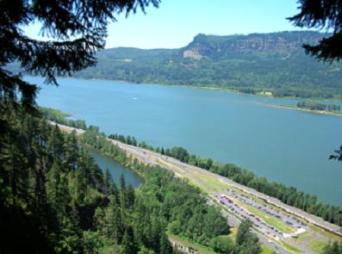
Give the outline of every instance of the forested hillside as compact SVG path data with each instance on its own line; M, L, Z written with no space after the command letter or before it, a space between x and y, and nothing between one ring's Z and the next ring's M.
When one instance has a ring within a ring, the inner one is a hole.
M269 196L275 197L284 203L320 217L327 221L340 226L342 225L342 211L341 207L329 205L321 202L316 196L305 193L294 187L285 185L281 183L270 181L264 177L260 177L256 175L251 171L240 167L234 164L230 163L223 164L210 158L206 158L191 154L184 147L174 147L170 148L158 147L154 147L147 144L144 141L140 142L133 136L126 136L118 134L111 134L107 137L127 144L144 148L165 155L172 157L188 164L196 166L214 173L228 178L243 185L250 187ZM80 120L73 120L66 118L67 114L55 109L47 108L40 108L41 111L47 119L66 125L75 127L80 129L87 130L85 136L86 144L111 156L110 146L104 137L106 136L100 133L97 127L92 126L88 129L85 122ZM126 161L119 156L115 159L123 163Z
M90 67L76 74L75 77L120 80L136 82L199 86L226 88L252 94L270 92L275 96L289 96L330 98L335 97L342 98L342 66L339 62L333 64L314 61L306 55L302 47L303 43L315 43L324 35L316 32L281 32L279 33L221 36L216 36L200 34L195 37L192 42L183 48L175 49L154 49L148 50L133 48L114 48L104 50L98 53L98 63L96 67Z
M96 253L149 254L158 253L162 254L175 253L168 239L168 234L173 234L213 250L217 253L260 253L260 246L255 235L249 232L250 223L242 223L235 243L227 236L229 229L226 220L215 207L208 206L205 196L186 182L176 178L170 173L160 168L148 167L128 158L123 151L111 143L94 127L89 127L81 139L75 133L65 134L59 128L48 123L47 119L38 113L29 113L11 104L1 104L6 110L6 114L0 116L1 123L6 127L1 135L0 178L0 253ZM89 147L97 149L108 156L140 173L145 180L141 188L135 189L125 184L125 179L121 176L119 187L115 184L109 171L101 171L87 151ZM83 127L85 122L74 122L75 126ZM51 114L57 115L53 110Z

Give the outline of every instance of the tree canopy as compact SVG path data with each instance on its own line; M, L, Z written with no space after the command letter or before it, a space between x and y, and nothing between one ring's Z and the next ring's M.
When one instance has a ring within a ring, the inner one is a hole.
M94 54L98 50L104 48L108 22L114 21L117 14L123 13L127 15L140 9L144 11L148 5L158 6L160 0L100 0L94 1L74 0L50 1L38 0L34 1L22 0L2 0L0 4L1 15L0 20L0 44L2 48L0 55L0 100L12 100L30 108L34 104L34 100L37 89L35 85L30 84L17 75L5 70L4 67L8 64L15 62L19 63L22 69L29 73L41 75L46 78L47 83L56 83L55 75L69 75L74 72L95 64ZM31 38L25 34L23 28L37 22L41 25L41 34L49 40L40 40ZM19 99L15 98L19 95Z
M313 45L305 44L304 47L307 53L316 57L319 59L330 61L339 60L342 58L342 5L340 0L299 0L300 8L300 12L296 15L288 19L296 25L296 26L310 28L317 28L323 30L325 30L330 33L328 37L321 39L317 45Z

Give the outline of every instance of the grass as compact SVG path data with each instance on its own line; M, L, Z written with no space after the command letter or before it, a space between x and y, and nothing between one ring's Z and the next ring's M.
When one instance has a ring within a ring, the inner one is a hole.
M300 234L295 240L296 243L305 241L306 243L306 247L311 250L310 253L322 253L324 246L328 244L329 243L325 240L321 240L312 238L312 234L311 236L308 232L303 232L305 233Z
M323 241L311 241L309 244L310 249L311 249L316 253L322 253L323 249L327 244L327 242Z
M297 254L301 254L304 253L295 247L285 242L281 241L282 246L292 253Z
M210 191L211 189L211 192L222 192L228 188L226 185L221 183L221 182L217 180L212 177L207 177L209 178L205 179L205 184Z
M202 254L217 254L213 250L208 247L195 243L187 239L168 233L169 238L180 242L185 246L191 247L192 248L196 250ZM274 253L272 249L269 247L263 244L261 244L261 254L272 254ZM228 236L234 243L237 232L237 228L233 227L233 229L232 227L230 233ZM226 236L221 236L224 237L228 237Z
M339 236L335 234L329 232L318 227L314 225L310 225L310 227L312 230L321 234L332 240L337 241L342 241L342 237Z
M276 218L265 213L254 207L246 205L241 205L243 206L252 213L258 216L264 220L264 221L273 226L282 232L287 233L291 233L295 232L295 229L282 221ZM277 207L271 204L267 203L263 200L257 197L253 196L254 197L250 197L257 203L263 205L270 206L275 210L277 211L285 214L285 212ZM251 196L251 195L238 189L239 188L232 187L232 189L240 194Z
M221 193L229 189L233 189L238 192L253 197L257 203L265 203L264 200L258 198L248 193L242 191L234 186L232 186L228 183L223 182L206 172L190 171L191 170L180 173L186 179L188 179L190 184L198 188L203 192L208 194L215 193ZM284 233L291 233L295 231L295 229L278 219L265 213L254 207L243 204L242 206L246 208L250 212L258 216L270 225L276 228L280 231ZM201 253L215 253L210 248L192 242L186 239L179 239L184 245L189 246L197 250ZM342 238L335 235L319 228L315 226L310 226L313 230L331 239L340 241ZM313 243L309 242L307 247L313 250L312 251L317 253L321 250L324 243L323 241L314 241L313 239ZM299 254L303 252L291 244L281 241L280 244L291 253ZM297 241L301 242L311 235L308 232L297 237ZM262 253L272 253L272 250L267 247L268 246L263 246ZM234 240L236 232L233 227L231 234L228 236L233 240ZM270 204L266 204L273 207L278 210L277 207ZM165 162L162 164L170 164Z
M306 230L306 232L299 234L296 239L297 241L301 241L305 240L305 237L306 239L309 235L309 234Z
M252 213L258 216L270 225L271 225L276 228L282 232L286 233L290 233L294 232L293 228L285 224L285 223L278 219L273 217L274 216L270 216L255 208L250 206L246 206L247 211L248 210Z
M235 227L231 227L230 230L230 234L228 236L234 243L236 238L237 232L238 229Z
M200 189L202 191L206 193L221 192L222 192L232 187L229 184L221 182L220 180L216 179L216 177L205 171L204 172L192 171L187 171L184 173L182 173L182 176L187 179L189 179L189 182ZM174 168L175 167L166 162L162 161L161 164L165 166Z
M210 248L206 246L196 243L193 242L189 240L169 233L168 234L169 239L177 241L181 243L181 244L185 246L190 247L198 251L199 253L204 254L218 254L215 252Z
M267 246L263 244L261 246L261 254L273 254L274 253L272 249Z

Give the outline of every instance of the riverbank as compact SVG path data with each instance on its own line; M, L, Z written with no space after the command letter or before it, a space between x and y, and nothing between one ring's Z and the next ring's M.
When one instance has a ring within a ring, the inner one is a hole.
M298 99L296 100L305 99L310 99L320 101L341 101L342 97L327 98L321 97L313 97L315 96L309 97L287 96L274 96L274 92L266 88L259 88L262 90L252 93L248 92L244 92L235 87L230 87L228 86L224 87L213 84L214 85L192 85L182 84L184 85L169 83L155 83L149 82L145 83L141 82L142 83L136 83L132 81L121 80L101 79L94 78L88 79L80 77L79 79L89 80L110 81L117 82L129 85L131 84L136 85L146 84L149 85L179 87L189 88L196 89L201 89L215 91L225 92L234 94L254 96L260 97L264 97L277 99Z
M329 98L317 97L308 97L284 96L274 96L273 92L265 87L266 88L259 88L262 90L254 93L250 93L244 92L234 87L224 87L213 84L211 85L188 85L184 84L184 85L169 83L165 83L161 82L157 83L150 82L144 83L138 83L131 81L123 80L119 80L100 78L88 78L73 76L69 77L58 77L59 79L82 80L107 81L105 82L115 82L127 85L139 85L144 84L160 86L182 87L189 88L217 91L225 92L234 94L247 95L261 97L265 97L279 99L310 99L320 101L336 101L340 102L342 99L342 97ZM30 77L36 78L39 76L27 75L25 76Z
M240 89L239 88L227 85L223 87L223 86L212 84L191 85L187 84L176 84L172 83L164 82L143 81L138 83L133 81L121 80L110 79L100 78L86 78L81 76L77 77L77 76L71 78L89 80L95 80L110 81L123 83L128 84L138 84L136 85L145 84L152 85L171 86L182 87L193 88L197 88L210 90L214 90L232 93L257 96L264 97L281 98L304 99L309 99L321 101L321 100L338 101L342 100L341 96L331 98L311 96L307 97L293 96L274 96L275 92L268 87L260 87L256 88L252 87L243 88L251 91L245 92Z
M341 113L328 111L316 110L312 110L303 108L299 108L295 106L276 105L272 104L262 103L256 103L256 104L267 107L272 108L279 109L292 110L297 111L314 114L322 115L326 115L342 117L342 111Z

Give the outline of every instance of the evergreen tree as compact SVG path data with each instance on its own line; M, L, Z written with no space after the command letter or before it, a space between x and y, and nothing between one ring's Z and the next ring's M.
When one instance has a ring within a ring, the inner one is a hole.
M59 196L59 188L61 180L60 177L61 172L62 172L57 162L53 162L52 166L48 173L47 180L47 193L49 200L52 200L49 202L53 202L53 206L57 207Z
M131 209L133 207L135 200L135 191L132 185L128 185L127 189L126 187L126 191L125 198L126 208Z
M111 173L109 172L108 167L105 171L104 176L104 192L106 195L113 194L114 194L114 189L113 191L114 184Z
M126 183L124 175L121 174L120 177L120 191L121 191L125 192L126 190Z
M326 246L325 246L322 253L325 254L342 254L342 243L340 242L334 242L330 244Z
M138 250L137 244L134 237L134 232L131 226L127 225L126 227L122 242L121 246L121 250L120 253L123 254L135 254L139 251Z
M319 59L330 62L342 60L342 5L340 0L300 0L300 12L296 15L288 19L291 21L297 26L311 28L317 28L331 32L328 36L322 39L315 45L311 45L305 44L304 47L307 53ZM340 148L334 151L336 153L328 157L331 159L342 161L342 145Z
M83 249L82 237L81 233L77 224L74 217L63 217L61 223L60 227L61 229L58 242L56 246L56 252L59 253L75 253L75 254L84 252L83 251L82 247Z
M66 166L71 169L74 170L76 170L77 163L80 156L78 152L79 151L79 147L75 131L74 131L67 137L66 142L65 152L66 162Z
M74 183L75 189L74 197L76 201L82 204L83 203L86 201L85 199L88 193L88 190L89 184L87 181L87 175L86 177L87 172L86 168L82 166L81 165L76 173L75 171L75 179Z
M250 231L252 224L252 222L248 220L243 220L239 226L238 231L236 237L236 248L239 254L257 254L261 252L261 249L260 244L257 237L252 233Z
M158 6L159 0L136 0L89 2L74 0L65 2L61 1L56 2L40 1L36 2L26 1L15 1L5 0L0 2L0 8L2 15L0 22L1 29L0 44L2 48L0 55L0 98L5 97L18 104L16 98L20 97L20 103L28 108L33 106L37 87L21 79L21 77L13 74L3 68L6 65L15 62L19 62L22 68L29 73L41 75L46 78L47 82L56 83L55 76L70 74L94 64L95 60L94 56L97 50L104 48L108 21L115 21L115 15L120 12L130 13L136 11L139 7L143 10L150 4ZM37 19L42 26L41 30L50 40L45 41L28 37L21 28L24 25L29 25L35 22Z
M50 134L48 138L48 148L50 151L50 155L53 160L55 160L62 161L64 164L65 154L65 143L64 138L58 126L55 126L50 132Z
M119 191L120 199L120 205L122 209L125 209L126 207L126 184L125 179L123 175L120 175L120 180L119 178L120 184L120 193Z
M323 29L328 31L332 31L332 34L328 34L328 36L319 41L318 45L304 45L304 47L308 53L320 59L329 61L338 60L342 58L342 5L340 0L300 0L300 12L296 15L288 19L296 25L300 27L315 28Z
M100 236L98 232L86 231L83 234L83 244L84 254L99 254L101 253L100 251L102 247L103 249L103 244L100 238Z
M163 232L162 231L160 238L160 252L158 253L163 254L172 254L173 252L172 247L165 233Z

